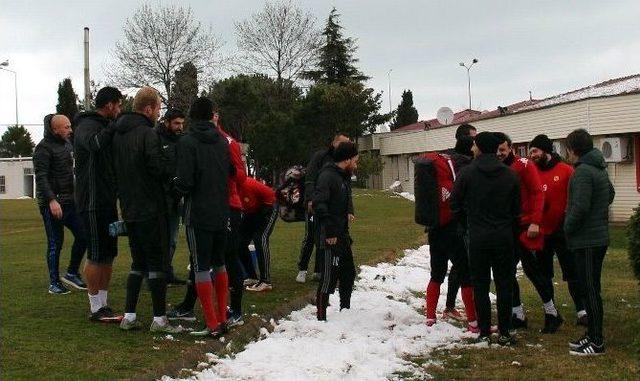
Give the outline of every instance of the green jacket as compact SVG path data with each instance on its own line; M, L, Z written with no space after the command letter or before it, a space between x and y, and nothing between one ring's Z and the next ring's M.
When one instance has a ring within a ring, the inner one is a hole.
M599 149L594 149L580 157L576 165L576 169L569 183L568 192L568 200L564 228L569 249L580 249L592 247L607 246L609 242L609 206L613 201L615 194L614 188L609 179L606 169L606 164L603 156Z

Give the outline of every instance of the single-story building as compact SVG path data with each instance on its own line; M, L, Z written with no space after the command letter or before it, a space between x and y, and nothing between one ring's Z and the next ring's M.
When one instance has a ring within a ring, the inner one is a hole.
M596 147L603 151L608 165L608 172L616 191L616 197L611 209L612 222L625 222L640 203L640 74L610 80L577 90L540 100L532 99L489 111L465 110L454 115L453 124L442 126L435 120L419 122L390 132L368 135L359 139L359 149L381 155L384 165L382 175L369 179L369 186L385 190L397 181L401 183L403 191L413 193L413 158L421 153L448 149L455 144L455 129L462 123L472 123L480 131L502 131L512 138L516 152L521 155L526 155L529 143L537 134L546 134L553 140L556 151L561 155L567 155L563 140L573 129L584 128L594 136Z
M32 157L19 157L17 158L0 158L0 199L16 199L28 197L31 198L35 197L35 180Z

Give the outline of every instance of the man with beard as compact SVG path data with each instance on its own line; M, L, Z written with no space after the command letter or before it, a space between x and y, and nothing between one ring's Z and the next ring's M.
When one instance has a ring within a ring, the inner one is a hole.
M562 271L563 280L567 282L569 291L574 303L577 315L577 324L587 326L587 314L585 310L582 291L577 279L575 268L575 255L567 247L563 226L567 202L569 181L574 171L573 167L563 162L559 155L553 151L553 143L546 135L542 134L535 137L530 144L529 158L535 162L538 169L544 192L544 209L542 223L542 231L544 235L544 249L537 255L544 275L553 289L554 266L553 259L556 254Z
M326 164L320 172L311 201L314 212L320 226L319 244L324 246L324 261L320 283L318 287L316 303L317 307L317 320L326 321L326 312L329 300L329 295L333 293L339 280L340 309L349 309L351 296L356 273L351 246L352 240L349 234L349 226L352 209L351 176L357 168L358 152L356 145L351 142L342 142L332 152L333 163Z

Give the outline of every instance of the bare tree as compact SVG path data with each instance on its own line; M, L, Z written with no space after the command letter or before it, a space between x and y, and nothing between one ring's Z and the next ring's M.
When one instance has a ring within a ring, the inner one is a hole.
M235 23L236 35L241 55L239 64L242 70L246 72L267 74L273 73L279 82L283 79L295 81L303 72L307 68L315 64L320 43L320 33L315 24L315 17L309 13L305 13L288 0L280 2L267 2L263 10L252 15L249 19Z
M113 55L117 64L108 70L108 77L114 83L125 88L146 86L158 86L165 105L171 96L172 86L176 71L186 63L190 61L205 78L210 78L221 62L218 52L222 44L218 38L213 35L210 29L205 30L200 22L194 19L191 8L172 5L159 7L144 3L126 22L124 28L124 39L116 43Z

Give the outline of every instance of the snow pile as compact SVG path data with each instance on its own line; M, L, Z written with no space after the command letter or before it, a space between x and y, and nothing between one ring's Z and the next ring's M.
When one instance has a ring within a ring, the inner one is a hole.
M400 196L410 201L415 202L415 195L407 192L399 192L401 193L396 193Z
M449 345L463 338L472 338L472 334L446 322L440 322L432 327L426 327L422 310L424 302L422 294L429 279L429 246L423 246L416 250L406 250L403 258L395 264L383 263L373 267L363 265L352 298L352 309L339 311L339 299L337 293L331 296L327 322L316 321L315 307L310 305L300 310L292 312L290 316L276 324L274 331L260 341L252 343L234 357L212 358L212 367L195 373L192 379L206 380L385 380L394 377L394 373L406 371L411 372L422 378L429 378L423 369L406 360L408 356L428 355L433 349ZM445 298L441 297L439 310L444 308ZM446 281L443 285L442 296L446 294ZM166 375L163 380L171 380Z

